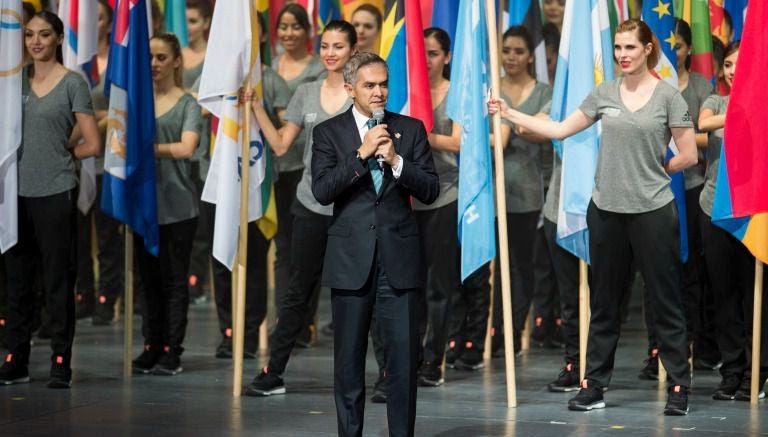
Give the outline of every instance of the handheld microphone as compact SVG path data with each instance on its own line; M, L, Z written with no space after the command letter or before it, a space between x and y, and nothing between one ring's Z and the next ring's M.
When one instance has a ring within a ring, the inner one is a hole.
M376 125L378 125L382 123L385 115L384 110L380 109L376 109L372 114L372 118L376 121ZM384 157L380 155L377 155L376 158L380 168L383 170L384 161Z

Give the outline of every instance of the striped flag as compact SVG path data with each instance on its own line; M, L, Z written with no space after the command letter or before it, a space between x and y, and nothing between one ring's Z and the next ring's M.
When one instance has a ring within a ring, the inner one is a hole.
M447 112L451 119L459 121L461 126L461 143L458 204L458 232L461 245L461 280L463 280L496 256L492 170L489 143L487 108L484 99L478 97L487 95L489 71L485 6L484 0L461 0L458 16L456 50L453 60L454 71L452 85L448 91Z
M714 81L714 73L712 55L712 35L710 31L710 11L707 0L676 0L674 7L674 12L676 17L684 20L690 25L692 34L691 65L690 70L702 75L710 81Z
M106 214L128 225L138 234L143 236L145 249L156 256L159 254L159 241L155 176L155 120L154 101L150 63L149 32L145 0L117 0L111 35L109 59L104 90L110 95L101 206Z
M64 24L64 42L62 46L63 64L66 68L79 73L84 77L91 87L95 86L99 81L99 76L97 56L98 32L98 0L60 0L58 14ZM91 157L81 161L79 190L77 204L79 209L83 214L87 214L96 199L96 189L95 158Z
M433 125L431 95L426 65L421 12L418 2L401 0L387 0L385 4L385 17L381 34L381 47L379 53L389 66L389 95L386 107L389 111L411 116L422 121L427 131L431 131Z
M507 9L504 13L507 17L506 23L510 26L522 26L526 27L532 38L534 47L536 79L540 82L549 84L549 79L546 56L546 52L543 34L542 14L540 9L539 0L518 0L508 2Z
M199 103L219 119L215 145L209 173L202 194L202 200L216 204L213 250L214 257L231 270L234 264L238 241L240 201L240 176L243 163L240 146L243 140L243 130L241 112L242 106L238 104L237 95L240 88L246 86L254 89L258 98L262 96L261 81L261 67L259 49L258 9L257 0L233 2L219 1L214 10L209 40L208 53L203 68L199 93ZM258 220L258 226L267 238L273 237L277 229L277 221L268 151L254 116L251 121L250 142L250 155L246 161L250 169L248 215L249 222Z
M712 35L718 37L726 47L730 41L730 35L725 33L729 30L724 26L725 22L723 0L709 0L709 4L710 26Z
M17 151L21 143L22 121L22 103L23 31L22 26L23 22L21 0L0 0L0 68L0 122L3 127L0 131L0 253L4 253L18 242L18 192Z
M616 27L621 23L626 20L630 18L629 13L628 4L632 0L608 0L608 11L610 23L610 32L613 38Z
M589 0L590 8L577 7L574 1L566 2L562 33L550 115L553 120L561 121L578 108L586 97L604 80L613 80L612 58L613 54L607 7L603 0ZM590 262L586 213L593 191L601 128L598 122L585 130L562 141L554 141L555 148L562 161L562 173L558 211L558 244L581 259Z
M738 68L735 76L727 110L723 144L718 172L712 218L714 223L730 232L746 246L755 257L764 263L768 263L768 138L765 134L764 118L752 116L762 112L768 99L768 88L754 85L762 82L768 65L768 46L764 44L765 24L768 20L768 3L756 0L749 5L750 10L745 22L739 53Z
M659 61L654 70L657 77L677 89L678 85L675 30L674 15L672 0L657 0L644 3L643 8L643 19L650 28L656 35L661 47ZM688 255L688 238L686 212L684 172L680 171L671 175L671 188L675 198L679 218L681 258L683 262L687 261ZM668 160L678 153L676 145L672 139L667 155Z
M450 37L452 45L455 45L457 21L458 17L460 0L420 0L421 12L424 28L437 27L446 31ZM453 52L453 47L450 48Z
M321 35L325 28L325 27L330 21L335 20L342 19L342 13L341 0L317 0L317 35Z

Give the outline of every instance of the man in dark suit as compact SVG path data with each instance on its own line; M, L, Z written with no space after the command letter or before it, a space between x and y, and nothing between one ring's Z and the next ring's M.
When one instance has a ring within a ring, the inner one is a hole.
M428 205L439 195L439 187L425 128L419 120L386 111L382 123L374 126L373 113L384 108L388 94L388 69L384 60L372 53L357 53L349 60L344 69L345 88L355 103L350 110L315 126L312 167L314 197L322 204L334 203L333 219L329 228L322 284L331 287L334 328L334 384L339 436L362 436L365 387L364 374L368 332L372 311L375 311L386 354L387 412L390 436L413 436L415 420L418 335L418 293L424 282L424 266L417 224L411 208L411 195Z

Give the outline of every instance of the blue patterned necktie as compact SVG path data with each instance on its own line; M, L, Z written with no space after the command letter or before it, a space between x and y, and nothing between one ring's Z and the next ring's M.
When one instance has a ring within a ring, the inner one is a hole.
M382 185L383 179L383 174L382 170L377 161L375 156L372 156L367 160L367 164L371 174L373 181L376 193L379 193ZM369 130L375 126L376 126L377 122L375 119L370 119L366 122Z

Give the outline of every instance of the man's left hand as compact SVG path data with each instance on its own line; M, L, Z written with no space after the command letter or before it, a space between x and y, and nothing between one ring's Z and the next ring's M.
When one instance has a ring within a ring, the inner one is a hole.
M379 145L375 153L375 156L383 158L386 163L393 167L397 164L397 155L395 150L394 145L391 139L390 139L380 145Z

